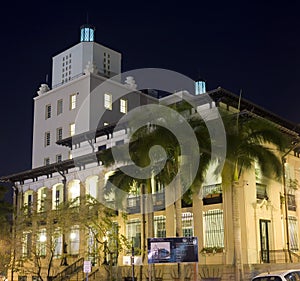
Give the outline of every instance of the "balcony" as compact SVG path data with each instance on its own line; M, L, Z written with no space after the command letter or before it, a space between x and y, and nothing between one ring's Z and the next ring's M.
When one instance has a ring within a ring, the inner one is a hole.
M203 204L206 205L222 203L222 188L221 184L213 184L215 185L211 185L205 186L203 188Z
M153 210L156 211L162 210L165 209L165 194L164 192L160 192L158 193L154 193L153 196Z
M139 213L141 209L140 198L140 196L131 196L133 197L128 197L127 200L127 212L130 214Z

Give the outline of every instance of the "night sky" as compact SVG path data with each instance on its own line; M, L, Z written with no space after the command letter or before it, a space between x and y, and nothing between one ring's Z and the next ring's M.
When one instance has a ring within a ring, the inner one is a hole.
M84 1L79 2L59 1L22 2L10 1L0 10L1 34L1 107L0 124L1 128L0 149L1 160L0 165L0 175L6 175L30 169L33 114L33 99L41 83L45 82L47 73L51 82L51 65L53 56L79 42L79 27L87 21L96 27L96 41L122 53L122 71L148 67L171 69L195 79L200 76L206 79L208 91L219 86L238 94L242 88L243 97L295 123L300 123L299 105L300 55L300 20L299 11L300 5L298 1L288 1L275 4L274 1L201 1L189 2L161 1L157 2L133 1Z

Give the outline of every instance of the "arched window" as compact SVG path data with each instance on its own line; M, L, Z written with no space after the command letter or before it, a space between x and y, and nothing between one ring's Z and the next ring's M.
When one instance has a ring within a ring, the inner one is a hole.
M24 199L23 203L24 202L23 206L24 208L24 212L25 214L30 216L32 214L33 208L33 191L31 190L27 190L24 194Z
M63 203L64 198L63 197L63 189L64 187L62 183L57 183L59 184L54 185L52 189L52 209L57 209L61 203Z
M79 206L80 202L80 181L76 179L71 181L70 181L68 185L68 199L72 206Z
M47 198L47 191L48 191L46 187L42 187L38 189L37 196L37 212L44 212L45 210L45 205Z
M86 195L91 197L95 199L98 199L98 176L91 176L86 179Z

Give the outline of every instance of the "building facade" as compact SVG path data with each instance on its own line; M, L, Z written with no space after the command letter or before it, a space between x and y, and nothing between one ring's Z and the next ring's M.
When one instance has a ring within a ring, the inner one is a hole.
M195 280L199 279L220 280L236 280L232 209L233 205L232 190L223 189L221 176L216 176L212 164L198 193L192 195L192 201L181 201L180 213L181 237L198 237L198 263L184 263L179 271L176 264L159 264L152 268L147 262L147 239L150 232L156 238L176 237L176 219L176 204L168 204L174 196L159 180L151 179L151 189L153 208L152 225L150 215L144 212L142 189L140 185L132 185L125 198L118 202L117 198L104 192L108 179L121 163L105 165L104 152L111 148L128 143L130 139L127 124L117 128L115 124L132 109L145 105L162 103L169 106L178 103L185 95L197 102L199 110L208 110L212 108L234 114L243 111L253 118L262 118L276 125L282 133L291 137L297 142L284 153L278 152L278 157L282 160L284 177L279 181L262 177L259 168L255 166L242 174L237 187L241 228L241 260L244 279L248 280L257 273L268 269L293 267L300 262L299 244L300 194L298 187L300 161L298 151L299 129L293 124L221 88L204 93L210 98L209 102L201 95L205 85L196 83L196 94L183 91L159 99L137 89L131 76L123 82L120 77L110 82L110 87L94 96L93 91L107 79L121 73L121 54L94 42L94 29L91 25L81 26L81 42L53 57L51 90L48 85L42 84L34 101L34 118L32 170L2 177L1 181L13 182L16 213L14 223L14 246L9 280L27 281L43 279L62 280L83 279L82 271L85 260L92 263L90 278L101 280L121 280L132 275L132 258L134 262L134 275L139 280L153 279L154 275L157 280ZM86 113L95 112L98 107L105 114L97 115L89 114L81 120L76 119L83 109ZM113 94L126 88L131 90L124 98L116 99ZM107 211L110 206L114 214Z

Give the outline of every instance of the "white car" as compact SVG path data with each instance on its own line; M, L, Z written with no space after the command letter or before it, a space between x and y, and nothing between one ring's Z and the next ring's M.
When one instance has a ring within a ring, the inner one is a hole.
M262 273L252 278L251 281L294 281L300 281L300 269L296 269L292 270L289 270L273 271L269 273Z

